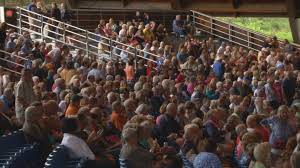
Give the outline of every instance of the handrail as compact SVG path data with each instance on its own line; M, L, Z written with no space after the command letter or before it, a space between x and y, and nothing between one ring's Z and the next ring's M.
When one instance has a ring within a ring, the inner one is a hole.
M40 28L40 31L36 31L30 30L34 33L40 35L44 38L46 38L53 39L53 38L43 35L43 24L47 24L50 26L56 27L58 26L51 23L42 22L46 19L50 20L58 24L62 24L64 28L58 28L62 30L63 30L63 34L59 34L60 36L65 37L66 32L72 35L79 36L85 40L79 40L75 39L72 37L67 37L70 39L77 42L77 43L81 43L83 46L85 42L85 48L79 47L84 50L85 50L87 55L91 54L95 54L95 52L90 51L89 47L91 46L89 45L90 41L92 41L103 44L104 42L100 40L100 41L96 39L98 38L107 40L104 45L109 46L109 50L108 48L105 52L112 53L112 49L114 48L113 44L118 44L127 48L133 49L137 51L138 52L146 52L138 48L122 43L116 40L111 39L111 38L82 29L77 27L57 20L37 13L28 10L20 7L17 7L17 13L19 16L18 21L19 25L19 30L22 30L22 23L24 23L30 26L34 26ZM41 18L41 23L42 23L40 27L30 23L25 21L23 21L22 17L24 17L27 19L32 18L36 19L37 18ZM159 56L152 53L148 53L148 55L150 55L154 57L159 57ZM73 30L67 30L66 27L69 27L75 29ZM133 54L128 51L125 51L129 54ZM151 61L156 63L156 59ZM136 59L137 58L137 54L134 54ZM57 34L57 31L52 33ZM81 32L85 35L83 35L78 32ZM58 38L56 41L60 41L61 42ZM48 31L51 32L51 30ZM76 48L78 48L77 45ZM95 37L90 37L93 36Z
M8 60L4 58L0 58L0 61L3 61L9 64L11 64L24 68L25 66L21 64L14 62L10 60ZM6 67L2 66L3 69L14 73L20 75L22 74L19 72ZM12 53L7 52L3 50L0 50L0 53L4 53L2 54L12 56ZM14 54L13 56L15 56Z
M7 25L14 28L16 28L18 30L23 31L21 30L26 31L33 33L33 34L42 36L42 34L38 32L30 30L30 29L22 27L21 29L18 27L14 25L10 24ZM55 38L49 36L46 38L53 40L54 40L61 43L68 45L68 46L83 50L85 50L84 48L76 46L71 44L65 43L65 42ZM94 52L90 51L90 53L95 54ZM18 34L20 35L19 32Z
M225 34L229 38L221 36L222 39L228 40L239 45L241 45L254 50L258 51L262 48L262 44L266 38L271 36L266 35L262 33L256 32L250 29L242 27L238 25L230 23L224 21L208 15L197 11L191 10L194 23L196 23L194 25L200 30L210 34L215 35L214 31L220 32ZM233 38L238 39L244 42L246 41L247 45L238 42L230 39ZM289 43L295 47L295 48L300 49L300 45L295 43ZM228 31L228 33L215 28L213 28L217 26L223 29L229 30ZM205 25L200 22L195 21L200 20L206 23L211 25L209 26ZM205 30L200 28L201 25L207 29L210 29L210 31ZM244 31L245 33L238 31L234 30L237 29ZM246 38L242 40L241 36L246 36ZM226 26L219 24L221 23L226 25L229 27L224 27ZM240 34L240 36L236 36L235 34ZM281 43L283 41L279 40L280 44ZM220 37L220 34L216 36ZM198 16L202 16L203 17L198 17ZM199 27L196 26L198 25Z
M19 56L15 54L7 52L8 51L0 50L0 52L1 52L8 55L19 58L25 60L29 60L29 59L22 57Z

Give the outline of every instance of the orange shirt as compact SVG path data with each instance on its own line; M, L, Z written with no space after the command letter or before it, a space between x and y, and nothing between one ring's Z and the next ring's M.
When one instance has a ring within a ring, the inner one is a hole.
M65 113L65 116L68 117L76 116L78 112L79 109L80 108L70 104L67 109Z
M127 118L123 116L118 113L117 114L114 110L114 112L112 112L111 117L111 121L116 128L120 131L122 131L123 127L127 121Z
M77 75L77 71L74 69L66 70L68 69L63 69L60 73L61 79L62 77L65 81L67 85L69 84L73 76Z
M130 81L134 79L134 71L133 66L126 66L126 68L124 70L126 74L127 81Z

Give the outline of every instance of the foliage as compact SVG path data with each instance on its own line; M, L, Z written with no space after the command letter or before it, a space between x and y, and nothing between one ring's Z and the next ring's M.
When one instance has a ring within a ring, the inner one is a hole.
M268 18L244 17L235 18L231 17L220 17L219 19L223 20L227 22L235 24L264 34L272 36L276 35L279 39L288 39L291 43L293 40L288 19L286 18Z

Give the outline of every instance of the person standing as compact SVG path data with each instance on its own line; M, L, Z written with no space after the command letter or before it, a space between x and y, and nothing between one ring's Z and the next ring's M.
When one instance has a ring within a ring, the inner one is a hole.
M35 98L33 88L32 73L30 69L23 69L21 74L21 78L19 82L17 83L15 92L16 98L15 106L16 116L19 123L19 124L23 124L24 122L24 113L26 108L33 102Z
M218 77L219 81L222 81L224 72L225 72L225 68L220 55L218 55L213 65L213 70L214 74Z
M58 8L56 3L54 2L52 3L51 12L51 17L54 18L55 18L55 19L60 21L61 19L61 12Z
M295 134L295 130L293 128L288 122L288 114L289 110L287 105L283 105L278 108L278 110L277 115L271 117L263 120L262 119L261 124L269 128L270 128L271 135L270 133L269 143L271 144L272 149L272 153L274 156L274 158L279 157L284 149L287 142L289 138Z
M5 46L6 35L7 23L6 22L2 22L1 24L0 22L0 50L4 50Z
M72 15L70 11L68 9L65 3L61 3L60 10L61 16L61 20L66 23L70 23L70 22Z
M287 104L289 107L292 103L296 88L296 80L293 74L293 72L286 72L285 74L285 78L283 80L283 90L285 97L285 99L287 100Z

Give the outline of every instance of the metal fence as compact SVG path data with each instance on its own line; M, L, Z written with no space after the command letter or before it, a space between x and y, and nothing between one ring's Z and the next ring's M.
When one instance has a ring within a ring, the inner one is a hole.
M194 24L196 29L222 39L239 45L257 51L261 50L262 47L265 40L269 36L253 31L249 29L243 28L233 24L228 23L224 21L217 19L214 17L195 11L192 10L192 16ZM300 45L292 43L292 44L296 49L300 50ZM282 43L282 41L279 42Z
M21 74L21 70L25 67L24 62L29 60L26 58L21 57L15 54L10 53L3 50L0 50L0 55L3 57L0 57L0 61L1 67L2 68L6 71L10 72L14 74L19 75Z
M90 57L94 59L120 59L120 55L113 52L114 50L118 50L134 58L135 62L138 59L143 59L151 62L156 64L156 58L159 56L154 54L124 43L122 43L117 40L94 33L63 22L57 20L28 10L17 6L17 11L18 19L17 17L18 26L10 25L18 30L19 34L23 31L28 31L33 34L39 36L43 40L49 40L66 44L72 47L83 50ZM98 48L99 43L103 46L102 49ZM72 41L72 43L69 42Z

